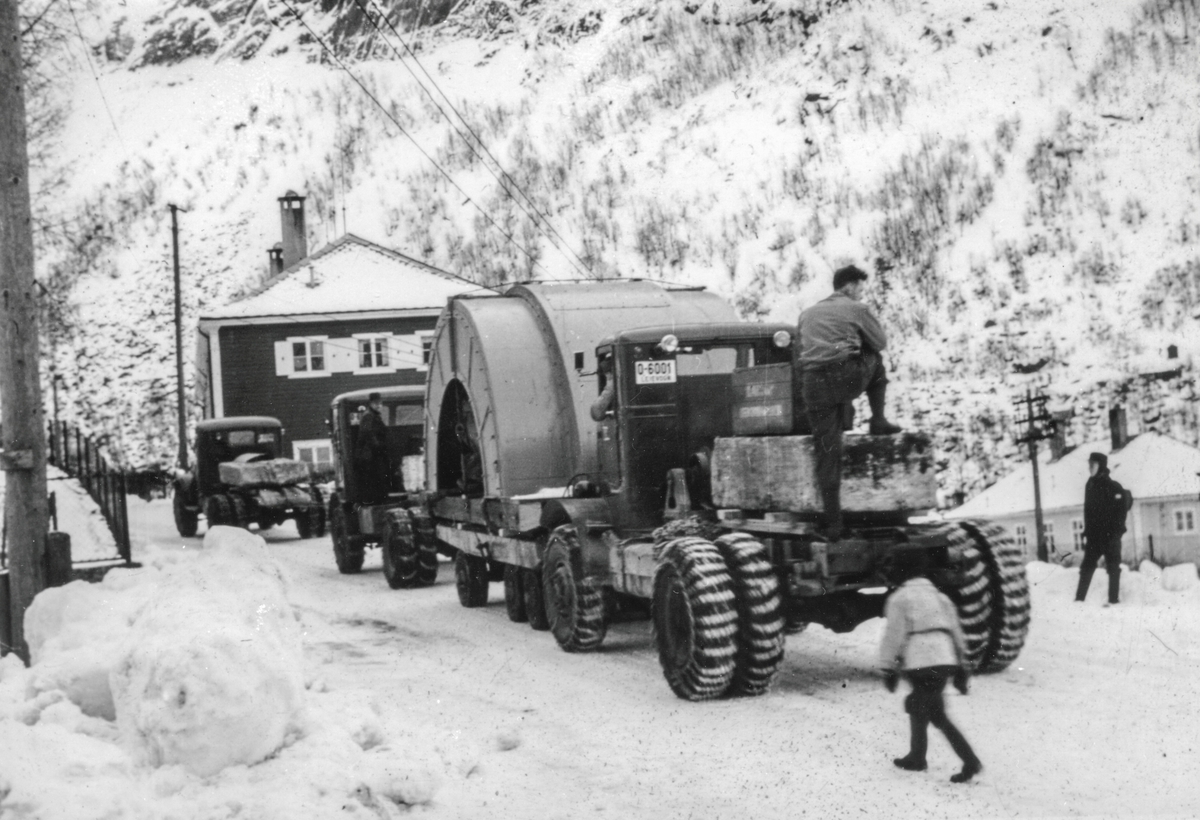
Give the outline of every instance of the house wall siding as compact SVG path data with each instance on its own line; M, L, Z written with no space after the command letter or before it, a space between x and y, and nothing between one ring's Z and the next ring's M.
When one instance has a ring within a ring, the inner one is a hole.
M286 452L290 452L290 442L329 438L326 422L332 397L347 391L373 387L425 383L425 370L401 369L393 373L370 374L336 373L317 378L292 378L276 375L275 343L292 337L311 336L348 337L358 333L390 333L404 335L433 330L437 317L424 317L224 326L219 329L224 402L223 416L264 415L277 417L285 427Z

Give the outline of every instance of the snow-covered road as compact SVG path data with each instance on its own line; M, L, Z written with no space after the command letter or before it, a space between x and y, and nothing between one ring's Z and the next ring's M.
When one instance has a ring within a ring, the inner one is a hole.
M761 698L693 704L675 699L662 679L646 620L614 624L600 652L568 656L547 634L507 621L500 584L493 584L490 605L472 611L459 606L448 564L432 588L392 592L382 578L377 550L370 553L362 575L338 575L328 538L300 541L289 524L265 534L272 553L292 577L292 600L302 614L310 673L332 690L354 691L376 705L390 737L421 739L460 756L470 774L441 790L430 811L445 817L766 817L915 816L976 817L1198 815L1200 790L1195 784L1200 710L1200 588L1168 593L1149 573L1125 572L1121 606L1102 609L1104 575L1100 574L1085 605L1072 603L1077 571L1041 564L1029 565L1035 615L1026 650L1008 672L975 679L970 697L948 696L949 710L985 762L984 774L965 787L947 782L958 763L936 732L931 743L929 772L913 774L895 769L890 758L906 751L907 727L899 696L886 694L874 669L881 620L870 621L846 636L815 627L788 640L786 665L773 691ZM168 503L130 501L135 537L175 543Z

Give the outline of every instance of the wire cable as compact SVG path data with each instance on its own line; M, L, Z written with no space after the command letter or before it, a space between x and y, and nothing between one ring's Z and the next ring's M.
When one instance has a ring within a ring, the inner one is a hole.
M372 25L446 121L484 168L492 175L514 202L539 230L538 219L545 223L546 228L569 250L575 261L567 260L578 273L598 278L561 235L548 218L516 182L486 146L483 140L424 67L376 0L369 0L376 11L370 12L361 0L354 0ZM413 61L474 140L503 176L504 180L485 162L483 157L463 132L458 128L442 106L408 64L402 54L391 42L377 21L381 17ZM552 245L566 258L566 253L550 235L543 232ZM537 219L512 195L515 190L536 215Z
M544 267L533 253L517 241L512 234L506 231L472 198L456 182L382 104L379 100L353 72L346 65L294 8L289 0L281 0L295 18L318 43L321 47L354 82L391 122L446 179L483 217L492 226L508 241L528 258L533 266L545 271Z

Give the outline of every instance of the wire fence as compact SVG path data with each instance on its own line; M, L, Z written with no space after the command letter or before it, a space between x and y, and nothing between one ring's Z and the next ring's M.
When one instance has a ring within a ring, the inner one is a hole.
M111 467L101 453L101 448L94 438L82 434L80 430L64 420L49 427L48 448L48 462L79 482L99 507L116 544L119 557L128 564L131 560L128 511L126 499L127 489L126 476L122 471ZM91 560L106 561L111 558L99 558ZM88 561L77 561L82 564Z

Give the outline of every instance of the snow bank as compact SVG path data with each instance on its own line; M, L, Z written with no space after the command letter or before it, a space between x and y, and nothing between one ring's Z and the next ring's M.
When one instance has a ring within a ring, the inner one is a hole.
M1168 567L1162 570L1161 578L1162 588L1169 591L1176 592L1189 590L1196 586L1198 582L1197 567L1195 563L1185 563Z
M155 591L135 619L124 650L110 675L118 722L124 740L151 765L179 764L191 772L205 777L232 765L257 763L277 750L297 724L303 704L302 656L298 623L285 594L284 582L261 537L240 529L215 527L207 532L199 561L163 574Z
M391 816L404 807L431 802L453 766L410 736L403 744L390 739L373 704L352 691L328 691L324 684L306 685L302 626L287 596L288 584L261 537L228 527L213 527L200 549L151 549L141 569L112 569L101 584L76 582L38 594L26 617L32 664L27 670L13 654L0 659L0 816L73 820L88 818L204 818L234 814L267 819L303 816Z

